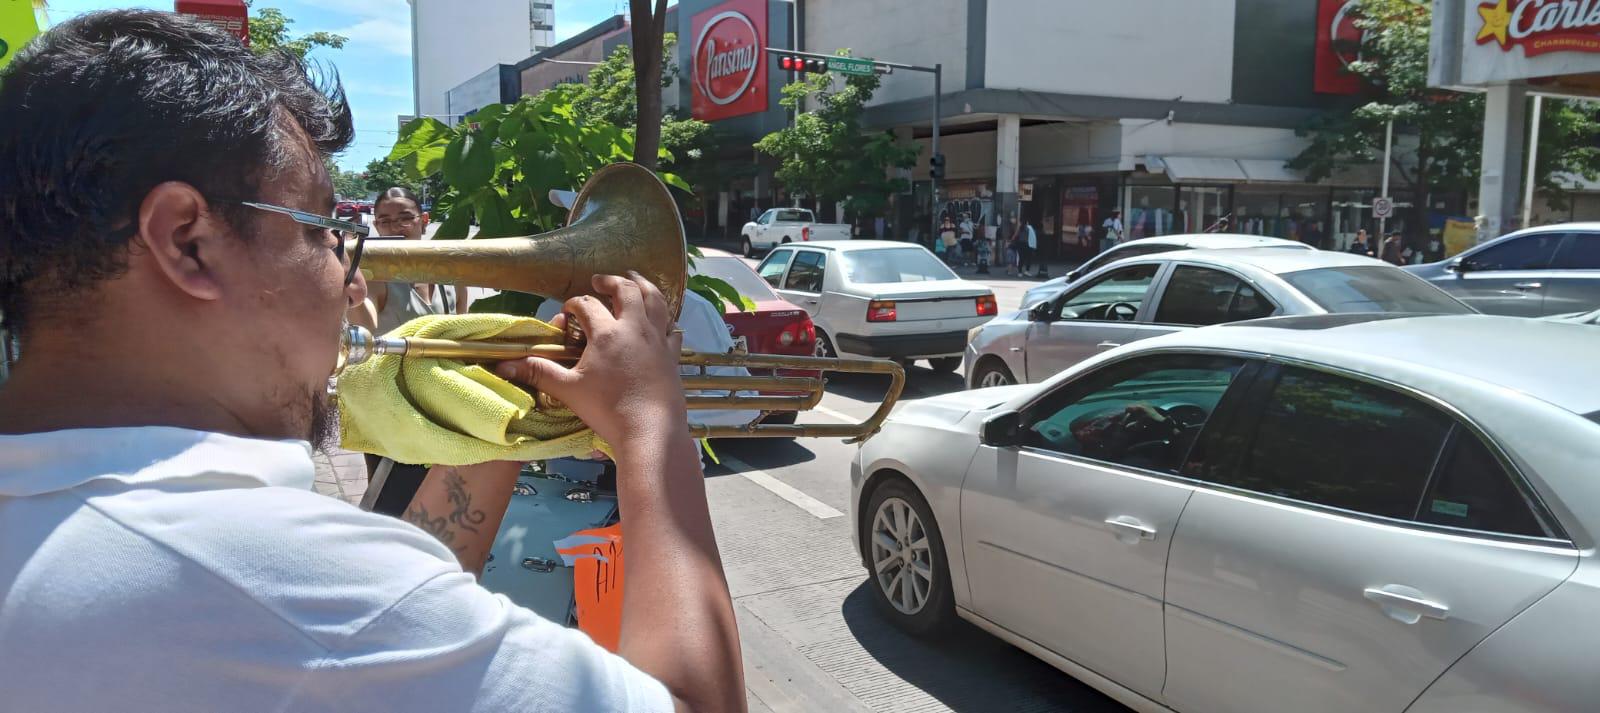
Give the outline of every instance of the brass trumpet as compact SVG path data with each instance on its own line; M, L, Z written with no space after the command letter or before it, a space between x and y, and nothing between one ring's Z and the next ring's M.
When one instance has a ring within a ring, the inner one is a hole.
M463 285L526 292L560 300L589 293L593 275L638 272L660 288L674 317L680 313L688 280L685 239L680 216L666 186L649 170L632 163L617 163L598 171L579 192L565 227L541 235L493 239L368 242L359 267L368 280ZM856 443L877 431L901 394L905 379L903 367L891 361L753 354L737 349L725 354L683 351L679 364L698 368L698 374L682 376L685 390L724 391L723 395L692 394L686 398L690 409L731 409L775 412L811 410L822 400L825 378L776 375L779 369L824 372L887 374L891 379L882 402L871 416L858 424L798 424L690 425L693 436L703 438L800 437L840 437ZM497 361L533 356L572 362L581 356L581 336L575 332L543 342L467 341L375 337L362 327L351 326L344 336L343 364L356 364L374 355L451 358L472 361ZM775 371L773 375L732 376L707 374L709 367L740 367ZM737 391L777 392L784 395L740 396Z

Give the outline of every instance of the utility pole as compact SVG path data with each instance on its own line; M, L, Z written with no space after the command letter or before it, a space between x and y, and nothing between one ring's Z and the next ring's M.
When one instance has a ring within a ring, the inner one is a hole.
M1543 95L1535 95L1533 99L1533 111L1531 123L1531 135L1529 144L1524 196L1521 214L1521 228L1531 227L1531 211L1534 197L1536 180L1536 166L1542 109Z
M1393 119L1386 123L1386 134L1381 187L1381 195L1386 201L1390 198L1390 176L1393 130ZM1386 229L1387 214L1379 217L1377 241L1378 239L1380 246L1387 236ZM1382 253L1381 248L1374 252L1381 257Z

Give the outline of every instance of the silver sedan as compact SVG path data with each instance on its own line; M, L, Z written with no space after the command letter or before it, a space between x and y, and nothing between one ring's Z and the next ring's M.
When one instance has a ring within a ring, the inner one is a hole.
M1450 314L1471 313L1471 308L1442 291L1396 267L1368 257L1338 252L1258 248L1170 252L1113 262L1084 277L1055 298L1025 310L999 316L970 333L963 360L968 384L974 388L1043 380L1095 354L1131 342L1189 328L1272 316L1364 312Z
M963 618L1141 711L1324 712L1588 711L1600 697L1592 646L1600 637L1600 565L1594 561L1600 524L1600 381L1583 355L1600 353L1600 333L1589 326L1483 315L1411 317L1370 313L1279 318L1180 332L1101 354L1042 384L966 391L904 404L860 450L851 472L853 532L879 611L905 630L927 635Z

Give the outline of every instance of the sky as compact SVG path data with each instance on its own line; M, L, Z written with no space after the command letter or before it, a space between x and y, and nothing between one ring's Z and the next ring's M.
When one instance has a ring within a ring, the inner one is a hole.
M316 31L330 31L349 38L342 49L318 48L310 57L338 70L351 103L357 135L354 144L336 159L343 169L361 171L370 160L387 155L397 137L396 116L413 112L409 6L405 0L255 0L254 8L276 7L295 22L289 29L295 35ZM626 3L615 0L556 0L556 41L561 41L618 12L626 12ZM174 2L143 2L124 0L49 0L49 21L56 24L82 13L106 9L141 7L171 11Z

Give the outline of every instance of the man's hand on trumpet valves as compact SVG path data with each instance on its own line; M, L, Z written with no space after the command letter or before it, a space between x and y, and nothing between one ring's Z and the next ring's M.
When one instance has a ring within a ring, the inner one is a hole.
M579 296L566 301L562 314L553 319L554 326L565 329L567 319L575 319L588 339L580 360L570 368L546 359L532 358L501 362L496 373L561 401L622 456L631 445L647 446L664 428L682 434L686 416L685 398L677 372L683 334L674 330L667 304L657 286L635 273L625 276L594 276L593 289L611 300L611 308L592 296Z

